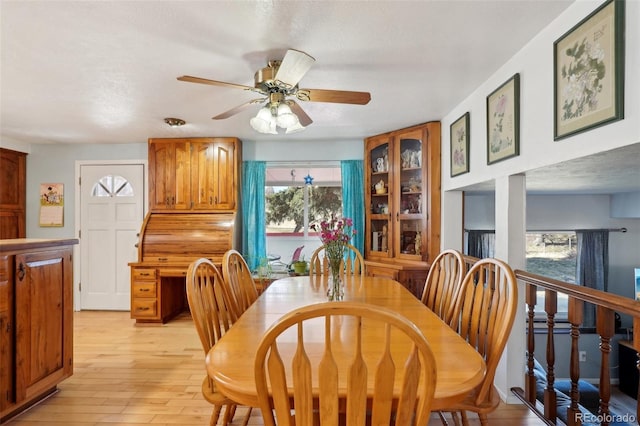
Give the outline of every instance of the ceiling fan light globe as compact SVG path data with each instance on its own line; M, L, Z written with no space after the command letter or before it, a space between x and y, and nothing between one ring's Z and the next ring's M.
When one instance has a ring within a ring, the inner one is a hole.
M253 129L260 133L267 134L277 134L276 125L276 120L272 115L271 111L269 107L262 107L258 112L256 116L250 119L250 124Z
M300 123L299 122L298 117L294 114L291 113L289 114L278 115L277 119L276 120L277 126L283 128L287 129Z
M285 133L288 134L294 133L302 131L306 129L306 127L302 126L298 121L298 123L294 125L287 128Z

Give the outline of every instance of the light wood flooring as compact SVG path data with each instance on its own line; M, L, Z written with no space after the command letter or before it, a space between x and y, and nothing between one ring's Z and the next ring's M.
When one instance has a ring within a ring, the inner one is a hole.
M45 425L49 426L114 425L208 425L212 407L201 397L200 386L205 373L203 350L188 312L162 326L135 327L127 312L101 312L83 311L74 313L74 375L59 385L59 392L8 422L7 426ZM488 419L491 426L543 425L541 421L522 406L502 404ZM257 408L252 414L250 424L261 425L263 421ZM245 410L239 407L232 424L241 424ZM430 425L442 424L434 414ZM478 418L471 414L472 425L479 425Z

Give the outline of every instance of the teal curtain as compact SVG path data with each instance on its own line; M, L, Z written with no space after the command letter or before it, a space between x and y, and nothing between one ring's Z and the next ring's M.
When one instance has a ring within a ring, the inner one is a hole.
M260 265L260 260L266 257L266 236L265 213L265 192L266 162L262 161L244 161L242 169L242 252L250 269L255 270Z
M365 234L364 215L364 173L362 160L342 160L341 165L342 193L342 204L343 216L353 219L354 228L357 232L351 243L364 255L364 238Z

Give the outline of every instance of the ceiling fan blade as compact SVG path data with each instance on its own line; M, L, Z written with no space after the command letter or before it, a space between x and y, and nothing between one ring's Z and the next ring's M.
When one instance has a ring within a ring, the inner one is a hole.
M369 92L346 91L334 90L312 89L299 89L296 93L296 97L300 100L304 101L319 102L340 103L366 105L370 101L371 97Z
M291 101L287 101L287 103L290 107L293 113L298 117L299 121L302 126L306 127L312 123L313 121L300 106L297 102L290 100Z
M261 103L266 101L266 99L253 99L229 110L220 114L211 118L215 120L225 119L237 114L245 109L249 106L256 103Z
M177 80L188 82L220 86L227 87L237 88L245 90L255 90L254 87L225 82L207 79L197 77L189 76L182 76L177 78Z
M296 86L301 79L314 63L315 59L309 55L301 51L289 49L285 55L281 63L275 76L275 80L283 83L287 86L292 87Z

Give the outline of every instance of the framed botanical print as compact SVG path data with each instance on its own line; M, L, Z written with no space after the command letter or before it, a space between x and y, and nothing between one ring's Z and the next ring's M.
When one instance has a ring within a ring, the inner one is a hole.
M451 177L469 172L469 150L470 138L469 134L470 122L470 113L467 112L450 125L450 161Z
M554 140L564 138L623 118L624 100L624 0L609 0L580 22L554 43Z
M520 113L519 109L520 95L520 74L516 74L500 86L488 96L486 100L487 116L487 164L491 164L503 160L519 155L519 127Z

